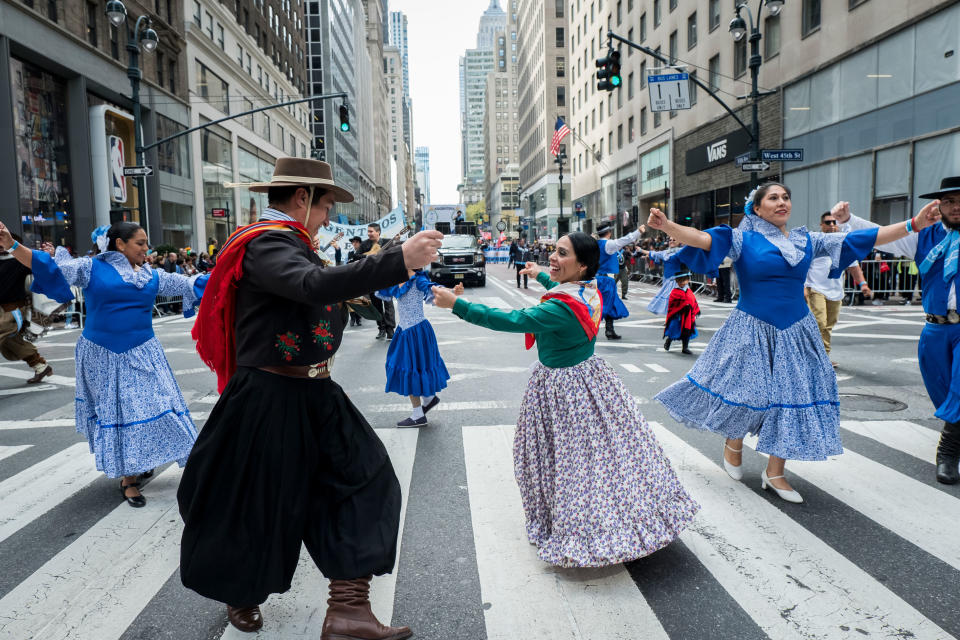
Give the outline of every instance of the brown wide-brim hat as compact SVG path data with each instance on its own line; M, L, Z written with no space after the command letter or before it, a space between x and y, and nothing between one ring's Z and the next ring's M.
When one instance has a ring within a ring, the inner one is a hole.
M335 184L331 166L327 163L319 160L290 157L284 157L277 160L271 180L267 182L233 183L225 182L224 186L230 188L246 188L254 192L266 192L272 187L318 187L334 193L336 202L348 203L354 201L354 196L347 190Z

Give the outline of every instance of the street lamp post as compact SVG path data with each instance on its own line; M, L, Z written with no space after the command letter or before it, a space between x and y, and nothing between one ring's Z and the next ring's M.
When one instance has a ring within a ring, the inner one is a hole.
M758 0L756 24L747 0L736 5L736 17L730 22L729 29L735 41L740 42L747 33L747 25L741 16L741 11L746 10L749 23L749 41L751 48L749 61L748 65L751 73L751 92L748 97L752 100L752 126L751 161L755 162L760 160L760 149L758 103L760 96L768 94L759 92L758 83L759 69L762 63L759 45L762 38L759 21L762 10L765 3L772 17L779 15L783 7L784 0ZM751 172L751 183L756 185L757 177L757 172Z
M133 106L136 163L140 166L145 165L141 126L141 108L139 92L142 75L139 66L139 54L141 45L146 53L152 53L158 45L157 32L150 27L151 21L147 15L142 15L137 19L133 32L129 32L126 48L129 53L129 61L127 73L131 83L131 98ZM122 25L126 28L128 13L122 0L109 0L106 5L105 13L113 26L118 28ZM142 225L149 235L149 225L145 191L146 176L137 176L138 206Z
M564 220L563 211L563 166L567 156L564 151L560 151L558 155L555 157L554 162L558 165L559 173L559 204L560 210L558 218L557 233L558 240L561 232L561 224Z

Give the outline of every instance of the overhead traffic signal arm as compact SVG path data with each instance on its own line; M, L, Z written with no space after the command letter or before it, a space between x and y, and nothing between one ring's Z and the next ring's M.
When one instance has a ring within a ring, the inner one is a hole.
M620 52L612 49L608 50L607 56L596 60L596 65L598 68L596 74L598 82L597 87L598 90L612 91L620 87L622 83L622 79L620 73L621 63L620 65L621 56Z

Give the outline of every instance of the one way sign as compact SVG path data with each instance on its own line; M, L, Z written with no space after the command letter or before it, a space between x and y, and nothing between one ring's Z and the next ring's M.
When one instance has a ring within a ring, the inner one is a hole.
M152 166L145 166L127 166L123 167L123 174L125 177L138 176L153 176L153 170Z

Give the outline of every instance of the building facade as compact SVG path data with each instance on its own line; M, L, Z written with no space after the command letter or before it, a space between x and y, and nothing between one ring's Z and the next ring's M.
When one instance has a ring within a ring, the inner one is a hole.
M388 42L388 16L386 0L364 0L366 9L366 28L368 56L371 62L371 92L373 104L374 133L373 141L388 140L390 128L389 111L389 93L385 69L383 64L384 48ZM389 211L394 207L390 194L390 150L383 144L374 144L373 149L374 156L373 163L375 198L378 215Z
M404 128L403 106L405 101L402 90L402 55L399 49L393 46L387 46L384 51L384 68L386 73L390 110L390 148L395 166L395 182L393 189L395 196L395 204L399 204L407 212L415 212L416 206L414 187L416 182L414 158L410 148L406 141L408 137Z
M303 6L277 0L268 0L247 6L210 0L190 0L185 4L189 10L186 34L192 127L264 106L299 99L306 84ZM202 247L213 238L221 245L236 227L255 221L266 206L266 196L243 189L227 189L223 182L248 182L269 180L277 157L285 156L307 157L310 141L309 102L232 119L191 134L194 166L199 168L195 188L194 211L195 244Z
M412 101L410 96L409 73L409 54L407 28L408 21L405 13L397 11L398 12L390 12L389 33L389 43L400 51L402 66L402 90L403 94L402 109L403 123L406 145L413 150Z
M570 229L571 213L569 163L564 168L566 182L561 190L559 167L549 149L557 119L568 120L567 43L569 6L564 1L518 0L517 7L518 51L518 108L520 138L519 175L531 228L534 235L554 238ZM568 137L560 147L570 160L572 138Z
M750 149L751 110L735 97L750 93L749 42L735 42L727 29L734 10L726 1L626 0L595 5L575 0L570 5L570 71L571 127L576 134L572 155L575 198L588 212L587 229L604 219L641 221L650 206L657 206L682 223L703 226L722 223L736 224L743 212L744 198L757 181L769 178L783 179L793 190L795 224L815 224L823 212L839 199L850 200L856 210L881 220L904 219L916 205L915 194L937 183L929 162L919 174L911 161L915 156L944 159L935 147L948 148L957 121L941 109L934 114L922 112L960 79L952 52L954 36L935 30L956 23L958 9L954 1L921 0L908 3L882 3L876 0L825 3L814 0L787 2L777 16L765 9L757 19L761 30L759 88L770 94L759 101L760 149L803 149L803 162L774 162L754 179L735 160ZM690 110L652 112L649 97L649 75L680 70L696 77L736 111L740 123L702 88L690 83ZM622 86L613 92L596 91L595 60L606 54L608 29L663 54L672 67L622 45Z
M128 56L125 28L112 26L99 2L29 2L6 0L0 3L0 206L11 215L3 220L32 247L44 240L69 246L82 254L91 247L90 232L98 226L125 219L144 223L153 244L165 237L165 226L189 226L192 215L192 177L194 172L186 139L148 150L144 161L155 169L153 176L145 179L146 211L140 211L135 184L122 175L123 166L135 165L131 87L127 76ZM140 52L142 127L145 145L189 126L183 2L125 2L131 31L138 17L148 15L160 41L154 53Z
M420 190L421 196L420 205L426 205L431 203L430 176L430 152L429 147L423 146L418 146L415 150L416 182Z

